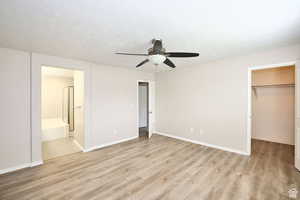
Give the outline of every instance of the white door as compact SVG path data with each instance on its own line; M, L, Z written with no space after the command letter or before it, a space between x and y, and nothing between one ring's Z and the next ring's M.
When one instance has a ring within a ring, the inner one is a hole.
M155 112L154 114L155 106L155 83L154 81L150 81L149 84L149 105L148 103L149 109L148 108L149 114L148 112L149 120L149 129L148 127L149 135L148 133L149 138L151 137L155 129Z
M295 166L299 171L300 169L300 62L299 60L296 64L295 75L295 114Z

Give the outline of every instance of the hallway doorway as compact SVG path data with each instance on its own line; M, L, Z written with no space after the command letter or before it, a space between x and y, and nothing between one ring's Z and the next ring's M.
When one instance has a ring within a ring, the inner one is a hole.
M148 138L149 136L149 83L147 82L139 82L138 85L138 101L139 108L138 106L139 112L139 137L142 138Z

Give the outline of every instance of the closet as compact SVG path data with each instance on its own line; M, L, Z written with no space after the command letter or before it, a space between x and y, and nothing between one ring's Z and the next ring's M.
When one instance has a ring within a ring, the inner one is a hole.
M279 143L294 145L295 117L295 66L286 66L282 67L272 68L252 71L252 138L255 139Z

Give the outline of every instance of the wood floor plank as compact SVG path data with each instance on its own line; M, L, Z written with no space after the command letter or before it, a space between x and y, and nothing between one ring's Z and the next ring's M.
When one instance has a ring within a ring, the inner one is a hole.
M44 165L21 170L11 173L0 175L0 200L22 200L59 199L90 200L95 199L124 200L153 200L157 199L176 200L189 200L198 199L212 200L219 199L226 200L285 199L289 199L287 191L291 186L295 186L300 192L300 174L294 167L293 146L256 140L252 140L252 153L250 157L214 149L154 134L151 139L137 139L108 147L88 153L77 153L53 159L46 161Z

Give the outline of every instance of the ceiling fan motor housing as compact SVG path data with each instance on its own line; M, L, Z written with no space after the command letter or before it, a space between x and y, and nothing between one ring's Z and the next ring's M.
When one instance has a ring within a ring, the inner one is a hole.
M162 48L157 54L156 50L155 52L153 48L149 48L148 50L148 54L151 55L160 54L164 54L165 52L165 48Z

